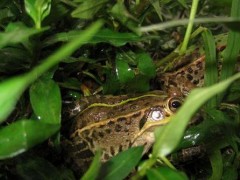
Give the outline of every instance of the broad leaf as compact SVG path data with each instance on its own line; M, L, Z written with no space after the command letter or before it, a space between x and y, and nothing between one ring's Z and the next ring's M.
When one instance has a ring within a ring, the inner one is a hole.
M43 122L53 124L60 124L61 108L61 99L60 90L58 86L53 80L46 78L41 78L38 80L31 86L30 91L30 98L33 109L38 119Z
M33 120L20 120L5 127L0 130L0 145L1 143L0 152L0 159L3 159L15 156L42 142L58 131L60 127L60 125L55 125L43 123Z
M32 18L35 23L36 28L39 29L41 28L41 23L45 17L49 15L51 7L51 0L25 0L25 7L26 11L31 18Z
M120 153L115 156L102 166L101 171L99 177L100 179L109 180L113 179L116 180L121 180L123 179L130 173L140 160L142 156L143 148L144 147L134 147Z

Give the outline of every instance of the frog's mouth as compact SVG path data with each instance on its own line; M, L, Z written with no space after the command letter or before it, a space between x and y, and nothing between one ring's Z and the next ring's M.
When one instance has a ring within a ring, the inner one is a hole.
M143 136L144 133L154 133L155 128L157 128L157 127L166 125L170 120L171 117L169 117L163 116L163 118L159 120L149 120L142 126L141 130L137 133L133 139L132 143L133 142L135 142L139 137Z
M133 146L137 146L141 145L144 146L144 150L143 154L146 154L144 153L148 152L155 140L154 133L155 129L158 127L166 125L170 120L171 117L164 117L163 119L156 121L147 121L138 133L134 137L132 142Z

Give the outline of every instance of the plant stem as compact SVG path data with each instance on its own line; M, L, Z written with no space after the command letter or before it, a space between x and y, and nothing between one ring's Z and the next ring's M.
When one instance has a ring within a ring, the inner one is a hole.
M184 54L187 48L187 47L191 34L194 22L194 20L196 13L199 1L200 0L193 0L192 3L191 11L189 19L189 21L186 32L182 46L180 49L179 53L182 54Z

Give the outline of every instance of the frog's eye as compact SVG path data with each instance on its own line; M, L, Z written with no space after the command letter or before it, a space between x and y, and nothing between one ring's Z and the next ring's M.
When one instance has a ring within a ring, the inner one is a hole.
M182 101L180 99L176 98L173 98L169 100L168 104L169 108L172 112L176 112L177 109L182 105Z

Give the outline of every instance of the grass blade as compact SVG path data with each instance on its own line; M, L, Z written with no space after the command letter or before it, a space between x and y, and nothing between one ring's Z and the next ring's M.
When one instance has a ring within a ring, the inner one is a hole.
M205 68L204 81L204 85L207 87L217 83L218 79L217 61L216 56L216 50L215 41L213 36L211 32L207 28L202 34L204 44L205 54L206 59L205 62ZM217 98L216 96L212 98L211 98L206 105L206 108L211 108L216 107L217 103Z

